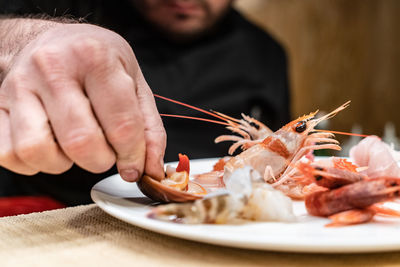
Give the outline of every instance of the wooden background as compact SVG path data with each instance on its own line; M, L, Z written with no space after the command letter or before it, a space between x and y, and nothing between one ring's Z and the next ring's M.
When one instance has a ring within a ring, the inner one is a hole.
M382 135L385 123L390 122L394 123L400 136L400 0L237 0L235 4L238 10L254 22L275 36L285 47L289 56L292 97L292 118L317 109L329 111L348 100L352 101L351 106L341 114L331 120L329 128L333 130L350 131L353 124L359 124L362 128L364 133Z

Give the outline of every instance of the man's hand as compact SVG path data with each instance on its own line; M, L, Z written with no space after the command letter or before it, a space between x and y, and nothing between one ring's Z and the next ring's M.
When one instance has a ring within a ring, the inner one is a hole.
M128 181L136 181L144 171L152 176L160 179L163 175L163 158L166 142L166 135L151 92L141 72L133 52L127 42L114 32L93 25L81 24L60 24L43 32L25 46L11 62L0 88L0 165L20 174L32 175L40 171L55 174L61 173L69 169L74 163L91 172L104 172L116 162L121 176Z

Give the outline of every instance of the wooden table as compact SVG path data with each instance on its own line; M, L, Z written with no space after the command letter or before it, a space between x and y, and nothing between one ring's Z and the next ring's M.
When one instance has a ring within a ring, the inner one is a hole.
M92 266L98 267L103 266L255 266L390 266L400 266L400 252L365 254L305 254L258 251L223 247L188 241L162 235L133 226L110 216L93 204L57 210L3 218L0 219L0 266Z

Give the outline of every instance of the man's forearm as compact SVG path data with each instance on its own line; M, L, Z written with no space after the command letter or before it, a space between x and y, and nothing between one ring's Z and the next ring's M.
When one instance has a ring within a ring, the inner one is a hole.
M75 21L68 19L48 19L26 18L19 18L1 17L0 15L0 85L3 80L7 71L16 55L31 41L43 32L61 23L70 23Z

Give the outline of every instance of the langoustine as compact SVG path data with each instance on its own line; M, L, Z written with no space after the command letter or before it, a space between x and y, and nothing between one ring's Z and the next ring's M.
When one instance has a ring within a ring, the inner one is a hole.
M321 131L316 131L315 128L319 123L334 116L348 106L350 102L347 102L331 112L319 118L315 118L317 111L301 117L287 124L277 131L269 134L266 138L256 144L252 143L250 147L246 149L238 155L226 162L224 169L224 181L228 180L231 173L236 169L247 165L252 167L262 175L265 182L272 184L272 186L280 190L292 198L297 199L301 199L305 196L302 193L302 186L291 178L297 171L294 164L311 151L322 149L340 150L341 149L337 140L335 140L332 133ZM243 146L247 138L245 135L242 140L238 141ZM223 141L230 140L228 136L224 136ZM244 130L244 127L238 125L239 130ZM236 148L235 143L232 147Z
M219 138L215 141L237 141L232 146L230 150L231 151L240 146L245 150L238 155L231 158L224 165L223 172L219 172L223 177L223 185L235 170L246 166L250 166L262 175L263 179L292 197L296 197L297 185L290 180L290 176L294 173L293 162L295 162L312 150L325 149L341 150L337 140L335 140L333 134L314 130L315 126L321 122L332 117L349 105L349 101L342 105L331 112L319 118L315 118L317 111L301 117L287 124L274 133L261 123L249 117L243 115L244 120L236 120L220 113L213 113L196 108L196 109L206 113L211 114L224 121L233 132L238 133L243 136L241 140L237 140L238 136L236 138L227 136ZM145 194L151 198L167 202L182 202L195 200L201 197L189 193L184 190L175 192L173 188L167 188L157 181L145 175L139 182L139 187ZM189 105L177 101L158 96L173 102L187 106ZM251 126L255 123L258 127ZM219 179L222 177L214 176Z
M337 159L346 163L345 168L326 168L315 165L315 163L299 163L299 170L307 177L304 181L309 181L310 178L314 178L319 188L305 197L305 205L307 210L310 215L330 218L333 222L326 226L338 226L364 223L372 220L375 214L380 214L394 216L399 216L400 212L386 207L382 203L400 197L400 177L381 177L371 178L358 172L356 166L343 159Z
M287 124L275 132L270 134L263 139L259 140L255 144L251 141L251 146L236 156L226 162L224 168L224 179L227 179L232 171L247 165L252 167L262 175L265 181L279 181L283 183L287 176L294 167L291 163L295 162L301 158L311 150L326 149L340 150L340 146L331 133L314 131L315 127L321 122L332 117L348 106L349 101L330 113L319 118L315 118L317 111L301 117ZM231 146L235 148L238 143L245 145L245 140L241 140ZM230 140L224 137L224 141Z
M328 217L334 221L331 225L340 225L364 223L370 221L376 213L399 216L399 213L394 210L384 209L380 205L380 203L399 197L400 187L400 178L390 177L381 177L379 178L373 178L344 186L333 190L316 192L306 197L305 202L306 207L309 214L316 216ZM355 220L354 216L358 217ZM347 219L343 218L344 215Z
M191 203L175 203L162 205L158 206L151 211L148 216L155 219L190 224L213 223L217 224L238 223L245 221L277 221L292 222L296 220L292 207L292 203L291 199L262 181L260 175L249 167L236 170L232 175L231 179L227 182L225 190L221 190L213 193L203 199L197 200Z

